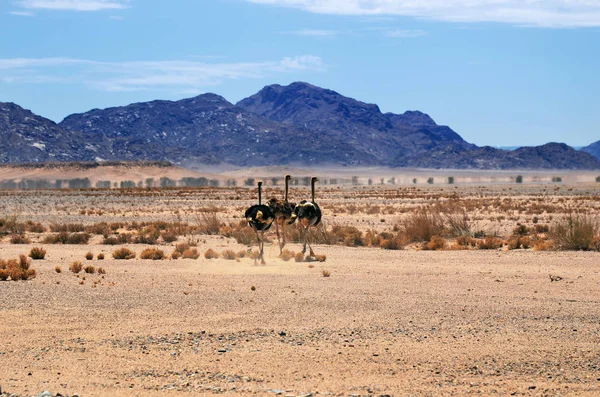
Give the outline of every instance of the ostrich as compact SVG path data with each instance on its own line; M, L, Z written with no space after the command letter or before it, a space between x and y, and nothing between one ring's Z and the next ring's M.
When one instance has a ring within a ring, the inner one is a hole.
M250 227L254 229L256 233L259 250L259 255L262 265L266 263L263 256L264 242L264 231L268 230L275 218L272 210L267 206L261 204L261 195L262 181L257 183L258 187L258 205L254 205L247 209L245 213L245 217Z
M304 245L302 251L303 255L306 251L306 246L308 245L311 257L315 255L308 241L308 231L311 226L317 226L321 220L321 211L318 205L314 200L315 194L315 184L318 180L318 178L313 176L311 179L311 201L309 202L305 200L301 201L295 208L292 216L292 220L298 220L304 229L303 234Z
M290 224L294 222L295 218L292 217L296 204L288 202L288 187L291 177L289 174L285 176L285 192L283 201L275 198L270 199L269 206L273 212L275 217L275 226L281 255L283 251L283 248L286 244L284 227L285 223ZM279 227L281 227L281 231L282 239L280 236Z

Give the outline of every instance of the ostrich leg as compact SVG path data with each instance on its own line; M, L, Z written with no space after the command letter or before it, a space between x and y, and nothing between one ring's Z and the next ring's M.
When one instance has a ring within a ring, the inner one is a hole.
M309 253L311 257L314 257L315 255L313 251L311 245L310 247L309 236L309 232L310 224L306 229L306 244L308 245L309 249Z
M278 218L275 222L275 225L278 242L280 249L280 257L282 253L282 247L280 234L279 229L279 225ZM283 225L282 226L283 228Z
M261 231L261 245L260 252L261 264L265 265L266 263L266 261L264 259L264 231Z

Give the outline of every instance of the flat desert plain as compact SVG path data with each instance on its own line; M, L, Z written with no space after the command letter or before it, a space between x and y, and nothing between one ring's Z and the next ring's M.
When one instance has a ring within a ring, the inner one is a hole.
M26 281L0 281L0 395L35 396L45 391L66 396L260 395L411 396L507 395L528 396L599 396L600 388L600 252L552 250L551 229L569 213L595 217L600 209L596 184L552 185L512 185L491 186L397 187L321 187L316 197L323 210L325 227L313 232L313 248L321 261L296 261L294 257L301 249L294 226L288 227L287 257L280 257L275 231L269 230L265 253L266 265L255 264L253 235L241 225L244 209L256 202L256 189L230 188L50 191L0 191L4 235L0 244L0 259L9 260L40 246L46 251L44 259L30 261L38 275ZM460 243L447 224L441 236L446 244L427 250L426 244L403 236L401 249L381 249L382 240L394 238L406 228L405 220L423 209L432 213L463 213L472 240ZM164 251L165 259L140 259L141 252L149 247ZM137 254L135 259L115 260L111 253L125 247ZM292 188L290 197L296 202L310 195L306 188ZM75 262L94 267L94 273L72 272L69 268ZM269 187L263 197L281 196L281 187ZM188 258L171 259L178 243ZM501 242L487 250L484 235ZM204 254L211 248L220 257L207 260ZM511 244L515 236L529 240Z

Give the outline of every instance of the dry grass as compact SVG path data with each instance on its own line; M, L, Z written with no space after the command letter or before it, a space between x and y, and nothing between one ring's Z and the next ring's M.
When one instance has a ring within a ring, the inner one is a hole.
M83 267L83 264L79 261L73 261L69 266L69 270L74 273L76 274L82 271Z
M22 234L13 234L10 239L10 243L13 244L30 244L31 242L31 240L24 235Z
M145 248L140 254L140 258L142 259L159 260L165 259L165 252L157 248Z
M30 250L29 257L30 257L35 260L40 260L45 258L46 253L47 253L45 249L41 247L35 247Z
M48 236L43 240L45 244L80 244L82 245L87 244L90 238L90 234L86 233L75 233L61 232L56 234Z
M231 250L226 250L221 253L222 258L228 260L234 260L238 258L238 257L235 251Z
M91 252L87 252L85 256L86 260L93 260L94 256L95 255Z
M97 269L97 273L100 275L104 275L106 274L106 270L104 268L100 267Z
M204 256L207 259L215 259L219 257L219 253L214 250L210 248L209 249L205 251Z
M568 216L558 221L550 228L549 235L559 250L600 250L600 225L597 218L587 215L577 215L569 214Z
M400 220L397 225L398 230L406 237L408 241L415 242L424 241L429 242L433 236L442 236L445 230L443 219L439 213L430 212L424 209L421 209L410 214L406 217Z
M62 273L62 269L61 267L57 265L54 269L56 273Z
M133 235L128 233L123 233L121 234L105 237L102 243L104 245L116 245L127 244L131 243L133 239Z
M491 236L486 236L485 239L478 241L477 247L480 249L485 250L500 249L503 245L503 241L502 239Z
M210 213L205 212L200 214L196 216L196 225L198 233L208 235L216 235L220 233L221 223L216 213L212 212Z
M104 260L105 256L103 253L100 253L97 255L97 259L100 260Z
M425 250L441 250L445 248L446 248L446 240L445 240L439 236L432 236L430 240L424 247Z
M125 247L118 249L113 252L112 255L114 259L123 260L134 259L136 256L135 252Z
M182 254L182 257L185 259L198 259L200 255L200 254L196 248L189 248L185 250L184 250ZM206 257L206 252L205 255Z
M331 273L330 271L324 269L324 270L321 271L322 276L327 278L330 277Z
M83 270L88 274L95 274L96 270L95 266L91 265L88 265L83 268Z
M36 270L30 268L31 261L24 255L20 255L18 260L13 259L7 260L0 260L0 281L5 281L10 278L12 281L27 280L35 278L37 274Z

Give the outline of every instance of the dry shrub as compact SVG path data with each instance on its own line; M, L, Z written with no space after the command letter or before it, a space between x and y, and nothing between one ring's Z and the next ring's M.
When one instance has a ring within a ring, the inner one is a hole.
M548 233L550 229L549 225L545 224L537 224L534 226L536 233Z
M327 257L325 256L327 255L316 255L315 259L319 262L325 262Z
M238 258L243 258L247 256L247 251L243 250L240 250L237 255L238 255Z
M200 255L200 254L196 248L189 248L184 251L183 250L182 257L185 259L198 259ZM205 255L206 257L206 252Z
M30 257L35 260L39 260L44 259L46 254L46 250L41 247L35 247L30 250L29 257Z
M54 269L56 273L62 273L62 269L61 267L57 265L56 267L55 265L55 269Z
M253 229L248 226L247 222L241 220L240 222L221 227L220 232L223 236L233 238L240 244L249 246L256 241L256 235Z
M82 271L83 267L83 264L79 261L73 261L69 266L69 270L74 273L78 273Z
M364 245L363 238L363 233L355 227L351 226L344 226L334 225L331 229L328 236L324 240L319 243L324 244L338 244L347 246L351 247L362 246Z
M280 256L282 260L287 262L288 261L293 258L294 258L295 254L295 253L289 250L285 249L284 249L281 254Z
M69 234L68 232L60 232L60 233L48 236L44 239L44 243L49 244L87 244L91 235L87 233L73 233Z
M205 250L204 257L207 259L214 259L219 257L219 253L214 250L209 248L206 252Z
M534 252L535 251L552 251L556 249L556 248L553 242L545 239L539 239L541 240L536 241L533 247Z
M171 254L171 258L174 259L179 259L182 255L183 254L176 250Z
M31 240L24 235L22 234L13 234L10 239L10 243L13 244L30 244L31 242Z
M215 235L219 234L221 226L220 220L214 212L211 213L205 212L196 216L196 224L198 233L208 235Z
M517 227L513 229L513 235L516 236L525 236L529 234L529 229L524 225L518 225Z
M509 250L520 249L520 248L527 249L531 246L531 240L530 238L526 236L521 236L523 237L514 237L508 240L507 244Z
M299 252L295 255L294 260L295 258L295 262L303 262L304 260L304 254L301 252Z
M132 234L128 233L121 233L121 234L105 237L102 243L104 245L115 245L128 244L132 242Z
M87 252L85 256L86 260L92 260L94 258L94 254L91 252Z
M26 229L28 232L37 233L43 233L47 230L45 226L38 222L35 223L29 220L26 224Z
M123 247L116 250L112 253L113 258L119 260L134 259L136 256L135 252L125 247Z
M177 234L168 232L165 232L161 234L162 240L166 243L170 243L176 241L178 237Z
M92 265L87 265L89 266L85 266L84 269L85 273L90 274L94 274L96 272L96 268Z
M59 232L70 233L82 232L86 229L85 228L83 224L50 224L50 231L55 233Z
M485 239L479 241L478 244L478 248L484 250L488 250L501 248L503 245L503 241L502 239L491 236L486 236Z
M151 232L147 233L143 233L139 234L133 238L133 243L138 244L154 245L158 243L158 239L160 235L159 233L155 232Z
M97 255L97 259L100 260L104 260L105 256L103 253L100 253Z
M452 236L470 235L472 233L471 228L471 224L468 216L466 212L459 213L452 213L444 215L444 220L447 229Z
M100 267L97 269L97 273L101 275L102 275L106 274L106 270L104 268Z
M164 251L161 250L157 248L146 248L141 252L140 257L141 259L160 260L164 259L165 257Z
M222 257L227 260L233 260L237 259L237 254L232 250L226 250L221 253L221 255Z
M30 269L30 260L24 255L20 255L18 260L13 259L7 260L0 260L0 281L6 281L9 277L13 281L24 280L28 280L35 277L37 273L34 269Z
M94 224L86 226L85 227L84 231L90 234L107 236L111 233L111 229L107 222L102 222Z
M322 272L321 272L323 277L330 277L331 274L330 271L326 270L322 270Z
M406 242L404 238L403 237L398 235L386 234L380 245L381 249L392 250L403 250Z
M380 247L383 241L383 236L378 233L374 230L370 229L364 234L363 241L364 245L367 246L376 247Z
M456 238L456 244L461 247L475 247L477 243L477 240L468 235L461 235Z
M421 209L412 213L398 222L397 227L400 232L405 235L408 240L412 242L423 241L430 241L433 236L441 236L444 232L444 223L440 213L429 212L425 209Z
M566 217L556 222L550 230L549 235L559 250L599 250L600 248L598 237L600 230L600 225L597 218L587 215L575 215L571 214Z
M425 243L424 249L429 250L441 250L445 248L446 246L446 241L442 238L439 236L432 236L430 240L426 245Z

